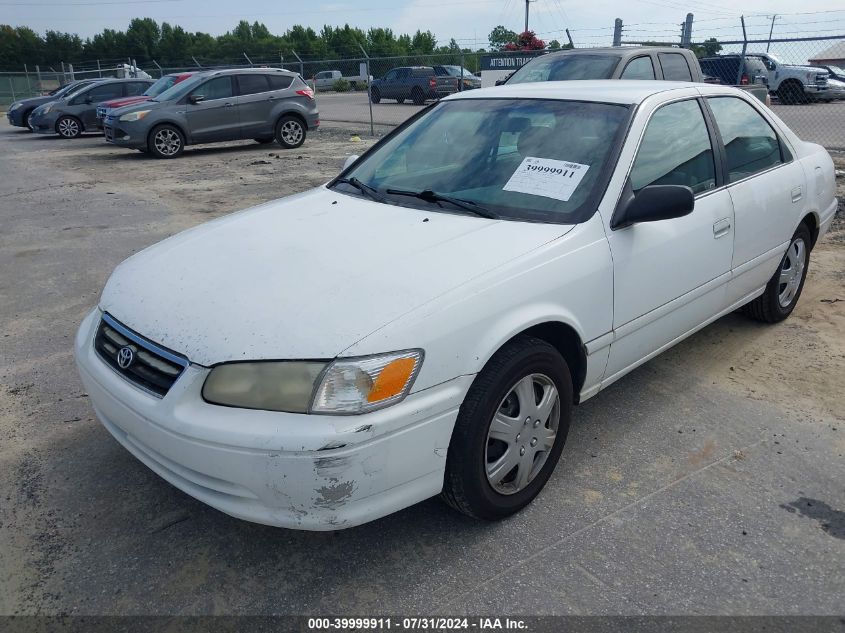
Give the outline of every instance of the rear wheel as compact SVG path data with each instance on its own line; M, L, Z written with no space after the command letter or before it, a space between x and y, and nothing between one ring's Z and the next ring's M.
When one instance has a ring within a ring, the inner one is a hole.
M62 116L57 120L55 128L57 133L63 138L77 138L82 132L82 126L80 121L74 117L70 116Z
M378 104L381 100L381 95L379 89L376 87L372 87L370 93L372 103Z
M279 120L276 127L275 139L281 146L287 149L292 149L300 147L304 143L306 136L306 130L305 125L302 120L295 116L290 115L286 115Z
M528 336L519 336L495 354L475 379L460 409L448 451L442 498L455 509L473 517L490 520L503 518L520 510L533 500L544 486L559 460L570 424L572 396L572 385L568 367L559 352L545 341Z
M811 248L811 235L805 224L801 224L793 236L789 246L773 276L769 281L763 294L745 306L745 312L756 320L769 323L779 322L787 318L795 307L801 294L808 270L809 256Z
M156 126L152 131L149 137L148 146L149 152L157 158L168 159L177 157L182 154L185 144L185 140L181 131L174 126L167 124Z
M423 105L425 102L425 96L423 92L420 88L417 87L412 90L411 96L412 100L415 105Z

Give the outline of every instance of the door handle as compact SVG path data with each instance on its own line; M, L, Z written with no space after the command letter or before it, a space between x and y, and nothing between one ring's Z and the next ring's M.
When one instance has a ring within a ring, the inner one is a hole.
M224 107L233 107L234 105L235 104L231 103L228 102L224 104Z
M802 190L801 186L797 186L791 190L791 199L793 203L798 202L802 197Z
M726 235L729 233L732 225L730 219L726 218L719 220L713 224L713 231L714 239L717 239Z
M276 100L277 98L276 96L272 96L272 95L268 97L268 100L271 101Z

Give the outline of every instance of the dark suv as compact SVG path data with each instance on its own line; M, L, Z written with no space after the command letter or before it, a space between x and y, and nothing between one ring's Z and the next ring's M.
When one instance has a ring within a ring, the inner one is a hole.
M201 72L172 87L151 100L110 111L104 122L106 141L113 144L148 152L159 158L173 158L180 155L186 145L253 139L260 143L269 143L275 140L285 148L297 148L304 142L307 131L319 126L319 117L313 92L297 73L279 69L258 68Z
M746 56L743 61L742 55L729 54L702 58L699 61L703 73L719 80L719 83L726 85L751 85L768 83L768 71L763 61L758 57Z

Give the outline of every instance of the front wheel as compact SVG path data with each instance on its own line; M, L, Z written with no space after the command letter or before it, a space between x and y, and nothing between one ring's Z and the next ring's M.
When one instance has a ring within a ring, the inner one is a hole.
M82 126L79 120L71 116L62 116L57 120L55 130L63 138L77 138L82 133Z
M292 115L288 115L281 118L277 123L275 137L278 143L283 147L287 149L294 149L299 147L304 143L306 136L306 131L305 126L301 119Z
M381 99L381 95L379 89L375 87L372 87L370 93L372 103L376 104L380 103Z
M789 105L797 105L805 102L805 96L803 87L800 83L793 81L789 81L785 83L778 89L777 94L782 104Z
M531 502L545 485L559 460L570 425L572 396L572 382L567 364L555 348L543 340L523 335L514 339L495 354L475 379L459 411L448 452L442 497L452 507L472 517L489 520L500 519L517 512Z
M775 273L769 281L763 294L745 306L746 313L756 320L768 323L780 322L787 318L795 308L803 288L807 274L812 238L806 225L801 224L796 231Z
M148 148L151 154L157 158L165 159L169 159L177 157L184 151L185 141L184 137L179 129L171 125L166 124L155 127L149 137Z

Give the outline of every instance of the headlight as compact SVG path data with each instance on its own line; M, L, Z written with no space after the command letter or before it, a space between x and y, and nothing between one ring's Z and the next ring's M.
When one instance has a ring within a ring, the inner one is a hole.
M143 119L151 110L145 110L143 111L139 111L126 114L119 117L119 121L124 122L128 122L137 121Z
M423 358L422 350L405 351L352 359L338 359L330 363L299 361L242 362L222 364L212 370L204 384L202 394L206 401L216 404L245 408L300 413L345 414L365 413L397 403L404 399L418 374Z
M9 111L14 111L22 107L22 104L18 102L17 103L13 103L10 107Z
M49 113L52 109L53 108L52 104L48 104L39 109L40 110L39 114L45 114Z

